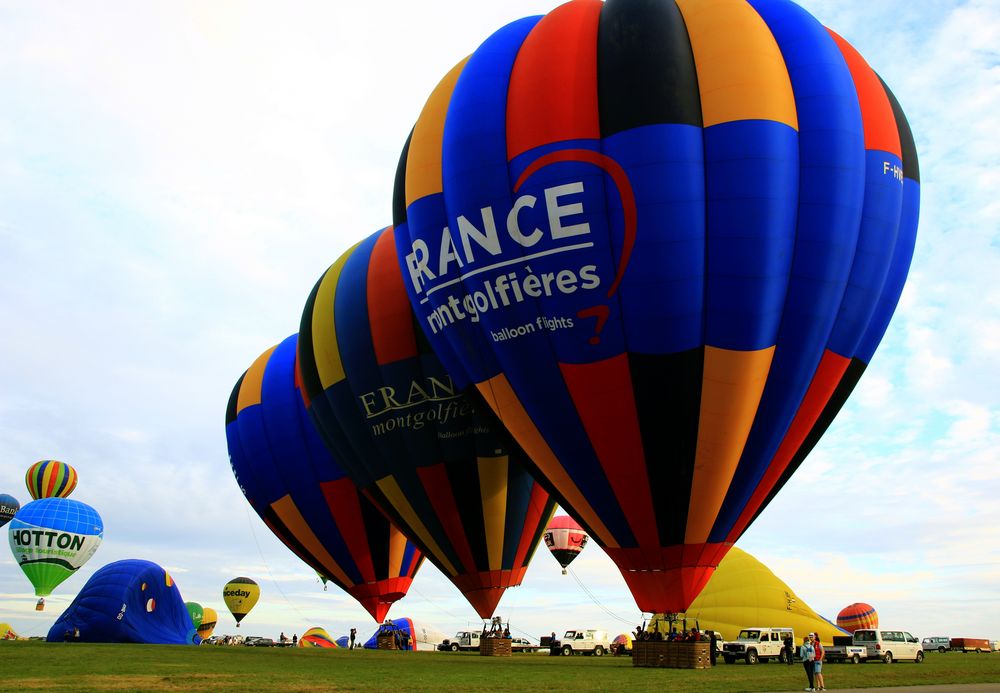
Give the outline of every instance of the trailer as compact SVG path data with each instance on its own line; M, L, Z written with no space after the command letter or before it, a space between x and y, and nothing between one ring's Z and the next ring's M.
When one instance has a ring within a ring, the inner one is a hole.
M950 642L950 649L954 651L982 653L983 652L989 653L993 651L991 644L989 639L975 638L952 638Z
M864 646L854 646L852 636L834 636L833 640L834 644L830 647L824 647L824 660L832 662L849 662L857 665L868 658L867 648Z

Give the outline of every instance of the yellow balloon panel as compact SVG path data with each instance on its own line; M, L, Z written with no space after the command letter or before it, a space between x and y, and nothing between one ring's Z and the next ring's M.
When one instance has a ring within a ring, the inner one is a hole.
M197 633L203 640L211 637L217 624L218 614L213 608L205 607L203 610L203 615L201 623L197 628Z
M834 635L847 635L844 631L814 611L765 565L746 552L734 547L721 562L704 589L685 613L678 615L681 619L686 618L689 629L696 620L701 629L719 631L726 640L735 640L741 629L749 627L792 627L799 645L804 634L817 632L822 643L832 645ZM662 615L656 614L648 629L666 632L670 629Z

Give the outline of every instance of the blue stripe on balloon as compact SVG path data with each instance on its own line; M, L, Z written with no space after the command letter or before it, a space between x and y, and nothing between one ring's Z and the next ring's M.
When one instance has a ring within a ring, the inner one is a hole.
M767 24L780 47L793 87L799 124L799 154L800 164L797 219L792 266L773 360L756 417L728 493L709 540L721 541L727 536L768 467L798 409L819 364L845 290L857 242L863 199L865 175L863 122L852 76L837 45L819 22L789 0L749 0Z
M760 350L774 345L785 299L792 254L798 193L798 138L795 130L784 124L771 121L754 120L725 123L706 128L704 132L707 200L707 278L705 294L705 336L707 345L730 350Z

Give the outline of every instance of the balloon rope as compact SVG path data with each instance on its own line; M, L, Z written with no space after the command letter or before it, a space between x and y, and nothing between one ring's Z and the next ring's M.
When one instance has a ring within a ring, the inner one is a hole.
M251 534L253 538L262 562L270 577L272 582L286 602L298 615L304 624L307 624L309 621L299 609L290 601L281 588L270 569L269 565L266 560L256 536L253 526L252 520L249 513L249 508L245 506L244 508L246 512Z
M461 622L463 618L445 609L435 601L428 598L424 595L420 591L415 585L411 583L409 591L418 595L419 597L433 606L439 611L457 621Z
M635 619L629 620L621 617L614 613L600 602L597 598L584 584L575 573L572 568L567 568L568 572L587 595L594 603L606 613L617 620L630 626L630 627L634 625Z

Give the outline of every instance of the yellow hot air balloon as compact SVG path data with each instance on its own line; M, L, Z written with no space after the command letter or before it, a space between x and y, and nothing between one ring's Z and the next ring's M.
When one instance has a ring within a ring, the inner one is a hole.
M202 619L197 628L198 635L204 640L208 639L213 633L217 623L218 616L215 609L208 607L204 607Z
M834 635L842 636L847 633L818 614L811 608L765 565L748 553L734 547L725 557L701 593L692 603L686 612L678 615L680 619L686 618L688 628L696 624L702 629L719 631L727 641L736 639L741 629L749 627L792 627L798 639L808 633L817 633L822 643L832 645ZM668 623L659 613L650 624L650 630L658 629L665 633L669 631ZM679 626L676 619L673 626Z
M241 626L240 622L254 606L258 601L260 594L260 587L255 581L246 577L237 577L227 583L224 588L223 593L224 602L236 621L237 627Z

